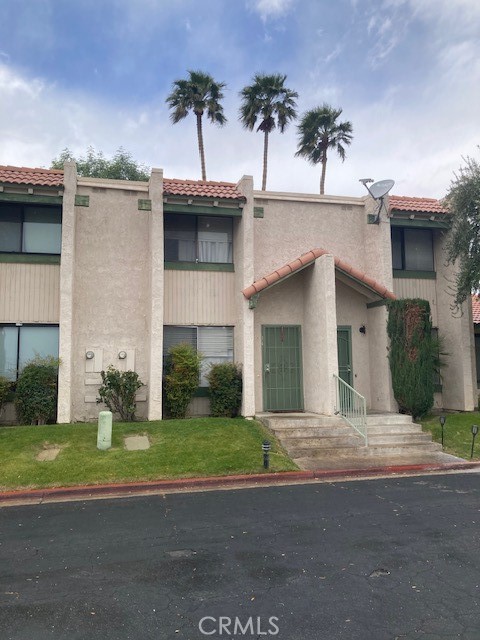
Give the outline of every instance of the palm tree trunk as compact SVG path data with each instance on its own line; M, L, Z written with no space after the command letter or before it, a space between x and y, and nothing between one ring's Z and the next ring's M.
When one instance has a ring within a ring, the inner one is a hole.
M325 180L326 172L327 156L326 151L325 149L322 153L322 157L321 161L322 165L322 169L320 183L320 194L322 195L324 194Z
M264 136L264 142L263 165L262 189L264 192L266 189L267 174L268 152L268 131L265 131Z
M202 114L197 113L196 116L197 130L198 144L201 163L202 180L206 182L206 172L205 159L204 146L202 124Z

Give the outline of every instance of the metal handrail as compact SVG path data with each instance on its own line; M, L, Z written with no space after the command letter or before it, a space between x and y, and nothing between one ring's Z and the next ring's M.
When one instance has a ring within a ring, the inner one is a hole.
M336 381L336 414L340 415L363 437L365 446L368 446L367 422L366 417L366 399L351 386L336 374L333 374Z

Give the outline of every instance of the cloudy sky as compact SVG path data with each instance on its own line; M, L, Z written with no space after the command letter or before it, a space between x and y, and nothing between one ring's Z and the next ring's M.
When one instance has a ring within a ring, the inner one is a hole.
M236 181L244 174L252 174L258 189L261 181L262 134L244 131L238 121L239 92L256 72L287 74L287 85L299 93L299 113L326 102L344 109L341 117L353 123L354 139L343 164L332 154L327 169L326 194L364 195L358 178L395 179L395 194L443 197L464 155L478 156L480 116L480 1L474 0L195 0L3 0L0 29L0 164L47 167L65 146L78 155L90 145L110 156L121 145L140 162L163 168L167 177L199 179L200 173L194 120L191 116L173 127L165 102L173 80L183 77L187 69L200 69L227 83L224 104L229 123L222 129L206 124L205 137L208 179ZM318 193L320 169L294 157L298 137L294 124L283 135L273 133L270 143L268 189Z

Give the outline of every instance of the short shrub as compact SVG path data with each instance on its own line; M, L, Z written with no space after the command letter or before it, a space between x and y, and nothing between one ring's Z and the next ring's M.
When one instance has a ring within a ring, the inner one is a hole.
M211 410L212 415L218 417L233 417L237 416L240 410L242 395L242 372L239 364L227 362L212 365L207 375L209 386L209 391Z
M106 371L101 371L102 385L99 389L99 398L97 398L97 403L103 402L111 412L119 415L122 421L134 421L136 408L135 396L137 391L144 385L139 378L138 373L131 371L121 371L110 365Z
M11 392L12 384L6 377L0 375L0 415L5 404L8 400L8 398Z
M164 402L166 411L171 418L184 418L187 412L188 406L199 384L200 369L202 358L201 354L192 346L187 343L180 343L170 348L166 362L166 370L164 378Z
M57 403L58 371L59 360L52 357L36 357L27 363L19 375L16 385L15 404L18 421L23 424L45 424L55 420Z

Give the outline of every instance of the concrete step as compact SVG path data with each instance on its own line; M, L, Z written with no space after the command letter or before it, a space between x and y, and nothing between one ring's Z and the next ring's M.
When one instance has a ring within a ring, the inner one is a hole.
M370 426L384 425L395 424L414 424L411 415L397 414L389 414L377 414L367 415L367 425Z
M321 448L338 448L351 447L355 448L361 446L363 441L359 436L353 435L347 436L320 437L312 437L282 438L282 443L288 450L292 450L300 448L318 449Z
M271 429L279 428L288 429L292 429L300 427L341 427L346 425L344 420L335 416L320 416L317 418L307 418L303 419L293 418L260 418L260 421Z
M395 432L376 434L368 433L368 434L368 440L369 446L376 445L381 445L383 444L388 446L405 443L413 444L415 443L432 442L430 434L419 432L421 433L395 433Z
M413 423L409 424L399 424L377 425L367 425L368 435L384 434L395 434L393 433L409 434L422 433L422 429L420 425Z
M345 425L330 427L325 426L323 427L308 426L302 427L285 427L281 426L272 428L271 429L280 439L288 438L293 438L316 437L321 438L325 437L346 436L352 435L352 429L349 425Z
M407 458L441 451L441 445L431 442L425 442L421 443L404 443L390 446L382 445L373 445L366 447L353 447L349 446L326 448L297 447L289 449L289 453L295 460L298 458L307 458L336 457L350 459L372 457L370 458L395 456Z

